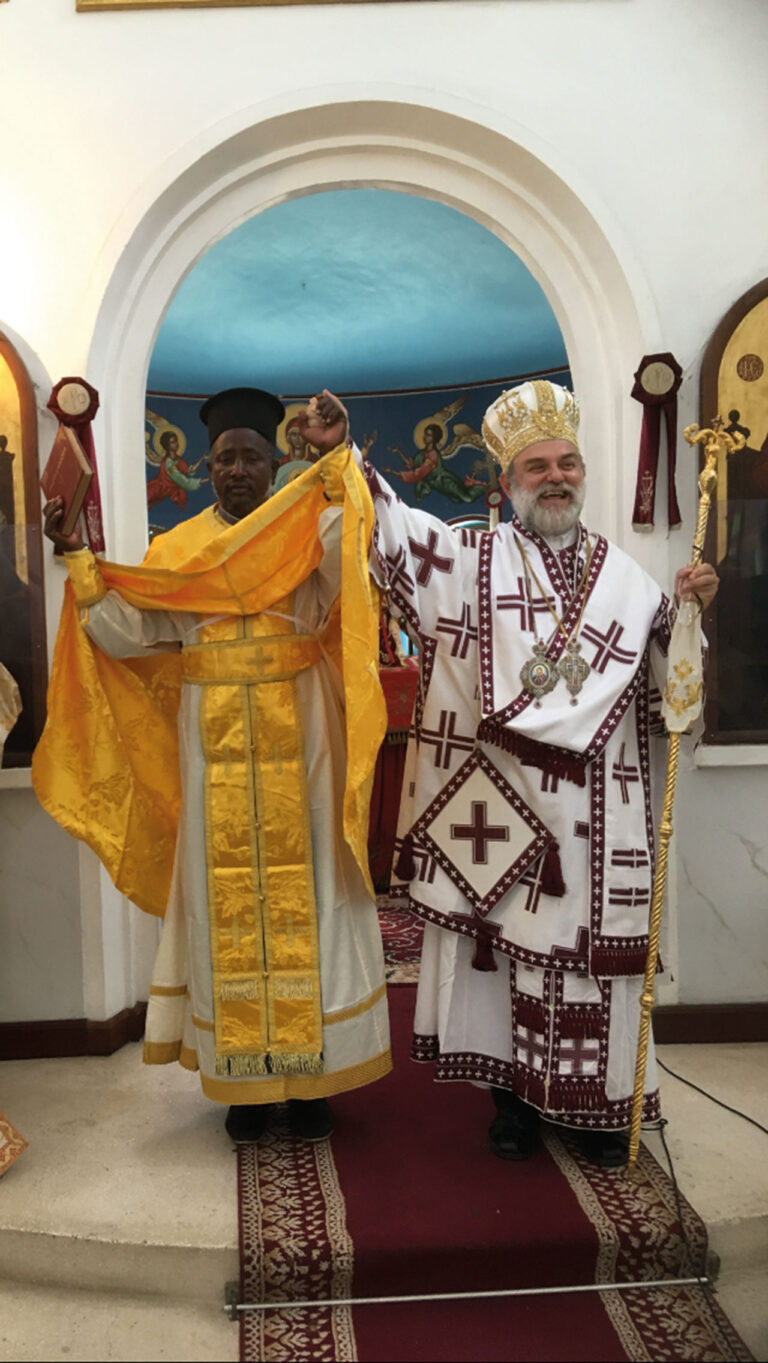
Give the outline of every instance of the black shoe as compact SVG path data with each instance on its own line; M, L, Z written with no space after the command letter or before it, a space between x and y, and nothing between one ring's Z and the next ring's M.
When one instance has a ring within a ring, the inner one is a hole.
M289 1100L288 1108L289 1122L291 1129L295 1135L304 1140L312 1142L318 1142L330 1136L334 1129L335 1124L333 1114L326 1099L320 1098L311 1100Z
M493 1087L491 1091L498 1114L489 1129L490 1148L500 1158L510 1160L524 1160L530 1158L540 1146L539 1115L534 1108L507 1090Z
M225 1128L231 1139L237 1144L255 1144L267 1131L274 1109L273 1102L259 1105L238 1105L230 1106L225 1121Z
M626 1133L610 1131L584 1131L580 1130L574 1133L579 1149L586 1160L597 1167L605 1169L614 1169L624 1167L628 1162L629 1140Z

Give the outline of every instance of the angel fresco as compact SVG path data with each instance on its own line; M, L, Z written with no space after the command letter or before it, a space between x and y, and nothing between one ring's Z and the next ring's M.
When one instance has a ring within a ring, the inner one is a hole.
M198 489L210 479L206 476L195 477L197 470L207 457L204 453L193 465L188 465L183 456L186 449L186 438L180 428L170 423L164 418L147 409L146 422L154 428L154 435L145 432L145 453L147 462L159 469L158 474L147 482L147 504L150 509L163 500L170 499L183 510L187 507L187 493Z
M388 447L391 452L399 455L406 468L401 469L385 468L384 471L413 486L416 501L424 500L432 492L439 493L455 504L468 504L483 498L497 486L497 474L495 465L488 455L481 434L468 424L453 421L456 415L466 402L466 398L459 398L429 417L423 419L414 427L413 438L416 451L414 455L407 455L396 445ZM446 461L454 458L459 451L467 448L480 450L482 456L473 463L470 473L461 478L446 466ZM449 423L453 423L453 428L449 441Z

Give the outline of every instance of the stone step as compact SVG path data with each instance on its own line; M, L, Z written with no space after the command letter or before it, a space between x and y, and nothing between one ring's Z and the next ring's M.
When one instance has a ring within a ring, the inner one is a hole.
M235 1245L220 1246L146 1243L76 1234L52 1233L19 1229L0 1228L0 1281L59 1289L122 1293L205 1303L211 1307L223 1307L225 1283L238 1278L238 1251Z

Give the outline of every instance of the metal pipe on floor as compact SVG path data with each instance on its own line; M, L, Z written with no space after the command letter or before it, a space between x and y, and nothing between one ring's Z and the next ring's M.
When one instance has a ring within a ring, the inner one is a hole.
M237 1301L238 1287L236 1283L227 1284L225 1309L233 1320L237 1320L238 1312L313 1309L324 1307L345 1307L422 1302L437 1302L567 1294L586 1292L645 1290L695 1285L706 1287L713 1285L707 1276L696 1277L619 1283L602 1283L535 1288L490 1290L486 1291L398 1295L375 1297L246 1303Z

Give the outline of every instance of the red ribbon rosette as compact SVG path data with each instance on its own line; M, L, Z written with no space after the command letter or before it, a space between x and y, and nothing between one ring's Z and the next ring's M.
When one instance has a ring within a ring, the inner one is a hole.
M665 421L667 436L668 474L667 479L669 528L678 528L681 522L675 486L677 413L677 395L682 379L682 370L672 354L667 352L644 356L634 376L635 382L630 395L644 407L635 498L632 522L634 530L649 533L653 528L662 413Z
M47 404L61 424L74 428L94 474L86 494L83 506L87 536L91 549L96 553L103 553L105 549L101 503L97 468L91 423L99 407L99 394L84 378L67 377L60 380L54 387Z

